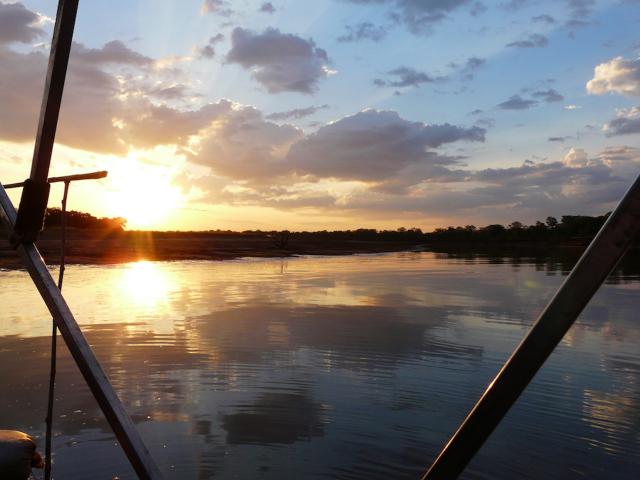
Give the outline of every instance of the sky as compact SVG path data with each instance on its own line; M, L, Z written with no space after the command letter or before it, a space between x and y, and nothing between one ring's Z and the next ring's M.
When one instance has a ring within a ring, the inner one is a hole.
M284 0L80 1L53 158L51 176L109 170L107 179L73 184L68 207L101 216L125 216L129 228L188 230L232 229L293 230L418 227L426 230L449 225L525 222L566 214L596 215L611 210L640 172L640 0L318 0L311 2ZM25 179L29 173L57 1L0 2L0 179L4 184ZM59 204L62 188L53 186L50 207ZM20 192L11 192L17 205Z

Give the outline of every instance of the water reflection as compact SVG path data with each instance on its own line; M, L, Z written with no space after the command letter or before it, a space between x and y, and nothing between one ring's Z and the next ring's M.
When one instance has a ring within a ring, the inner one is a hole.
M103 267L70 267L65 292L91 344L168 478L416 478L444 442L562 280L556 261L514 261L412 253L369 256L221 262L142 263ZM635 315L640 285L623 265L618 283L605 286L469 469L465 478L608 478L613 470L618 478L634 478L640 466L640 355L637 348L640 338ZM1 272L3 316L0 325L1 426L41 434L43 427L47 374L49 320L24 272ZM135 478L73 363L63 348L59 366L55 429L56 472L59 478Z
M123 265L121 277L119 284L119 290L126 301L143 306L149 307L158 308L158 304L166 299L168 293L171 289L171 277L161 268L158 265L148 261L140 261Z

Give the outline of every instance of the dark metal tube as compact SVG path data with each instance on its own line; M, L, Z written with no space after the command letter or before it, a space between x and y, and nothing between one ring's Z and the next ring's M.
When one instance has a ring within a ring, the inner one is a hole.
M499 372L461 425L443 449L422 480L452 480L458 477L511 407L558 344L595 293L640 233L640 180L639 176L578 261L553 298L544 310L531 330Z
M97 171L84 174L80 174L64 176L55 177L51 177L46 181L50 184L52 183L65 182L76 181L80 180L99 179L104 178L108 175L108 171ZM16 188L24 186L25 182L17 182L3 185L5 189Z
M50 363L50 370L47 411L45 422L46 426L45 445L45 463L44 480L50 480L52 472L52 429L55 385L57 356L57 327L55 322L52 318L51 354ZM61 254L57 286L61 292L64 276L66 265L66 207L70 181L65 181L64 190L61 206Z
M47 182L62 98L79 0L59 0L50 53L31 168L30 176L25 183L18 209L18 215L11 241L14 247L21 243L31 243L35 241L42 227L46 210L49 192L49 186Z
M47 180L56 131L68 63L79 0L59 0L47 72L33 157L30 177L33 181L45 183Z

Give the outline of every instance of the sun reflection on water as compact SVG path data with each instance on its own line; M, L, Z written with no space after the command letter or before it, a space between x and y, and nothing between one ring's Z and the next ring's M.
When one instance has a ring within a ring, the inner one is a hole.
M120 282L120 287L125 298L138 307L157 307L161 304L166 302L169 293L171 289L171 281L166 272L151 261L139 261L127 265L126 269L123 270Z

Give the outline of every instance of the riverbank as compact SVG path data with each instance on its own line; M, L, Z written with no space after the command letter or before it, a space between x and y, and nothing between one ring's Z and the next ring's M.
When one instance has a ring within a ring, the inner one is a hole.
M214 260L218 261L249 257L269 258L308 255L344 255L381 253L418 250L445 254L451 258L470 259L480 256L493 261L506 257L517 259L556 257L566 260L570 268L587 246L591 239L585 238L555 244L546 242L514 242L498 244L489 244L482 242L429 242L421 238L390 239L380 236L372 238L357 238L339 233L293 234L282 237L280 233L258 232L187 232L121 231L106 231L72 228L68 230L66 260L68 264L115 264L142 261ZM37 246L48 265L57 265L60 260L60 229L52 228L42 232ZM0 242L0 268L9 269L22 268L16 252L11 249L7 242ZM632 250L634 257L638 255L639 249L635 246Z
M266 233L262 234L203 232L156 232L126 231L122 232L92 231L72 228L68 230L66 263L71 264L116 264L143 260L156 261L189 260L227 260L245 257L288 257L300 255L344 255L368 253L378 253L413 250L421 247L421 243L413 241L387 240L366 240L314 238L292 235L285 240ZM60 260L60 229L51 229L42 233L37 246L48 265L57 265ZM12 269L22 267L19 258L6 242L0 242L0 268Z

